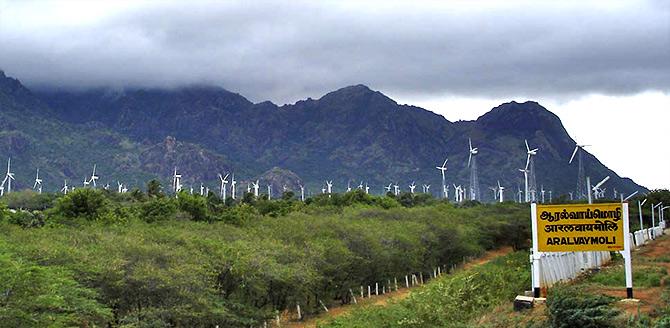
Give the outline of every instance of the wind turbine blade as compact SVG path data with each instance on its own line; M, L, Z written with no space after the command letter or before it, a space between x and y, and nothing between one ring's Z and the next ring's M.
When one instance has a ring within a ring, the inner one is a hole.
M446 167L447 161L448 163L448 158L446 158L442 166L442 168Z
M525 168L526 171L528 169L531 155L529 153L527 156L527 160Z
M625 198L624 201L626 201L633 197L634 196L639 192L637 191L634 192Z
M593 189L598 189L606 182L610 179L610 176L608 176L605 178L593 187Z
M574 150L570 159L569 164L571 164L575 156L577 151L578 151L579 146L576 146Z
M530 149L526 138L525 141L524 139L525 145L527 149L527 151L530 151Z
M471 138L467 139L469 140L469 149L472 150L472 147Z

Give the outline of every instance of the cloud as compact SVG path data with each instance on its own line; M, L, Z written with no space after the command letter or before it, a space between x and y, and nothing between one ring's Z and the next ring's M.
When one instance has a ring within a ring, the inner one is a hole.
M17 1L0 4L0 68L31 86L69 88L111 86L172 87L195 83L212 83L242 94L255 101L268 99L279 103L292 102L308 96L317 97L328 91L350 84L363 83L390 93L412 97L505 97L512 95L561 98L597 93L613 95L632 94L650 90L669 91L670 86L670 8L665 1L467 2L334 1L188 2L113 2L106 4L95 2L33 2Z

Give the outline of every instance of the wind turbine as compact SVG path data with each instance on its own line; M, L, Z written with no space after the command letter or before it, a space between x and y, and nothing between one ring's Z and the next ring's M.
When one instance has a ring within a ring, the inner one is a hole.
M358 185L357 189L362 190L363 190L364 186L363 188L363 181L360 181L359 185Z
M173 176L173 181L172 185L174 193L177 194L180 190L181 192L181 174L179 174L177 173L177 169L175 166Z
M598 199L599 197L603 192L603 190L599 188L606 182L610 179L610 176L607 176L597 184L591 188L595 199Z
M414 191L416 187L414 180L409 186L410 190L410 193L413 194L414 194Z
M391 191L392 185L392 184L391 182L388 186L384 187L387 193Z
M442 188L443 198L447 199L448 197L446 190L445 174L447 170L447 166L446 165L448 161L448 158L446 158L442 166L439 166L435 167L439 170L440 170L442 178Z
M254 191L254 195L257 199L259 196L259 180L254 181L256 182L252 182L253 187Z
M399 195L399 185L395 184L393 185L394 191L394 195L397 196Z
M456 186L455 184L453 185L454 187L455 201L458 202L462 202L463 200L463 190L461 185Z
M518 202L521 203L522 203L522 198L523 192L520 188L519 186L518 191Z
M364 189L366 194L370 194L369 193L370 186L369 188L367 181L365 184L365 189Z
M501 204L504 200L503 193L505 188L501 186L500 182L498 181L497 180L498 188L499 201Z
M123 191L123 185L124 184L120 183L121 182L117 180L117 191L118 193L122 193Z
M531 201L537 201L535 196L537 189L536 178L536 174L534 164L534 157L536 156L539 149L537 148L531 149L526 139L524 140L527 151L527 160L525 169L528 170L529 179L528 183L529 185L529 189L531 196Z
M6 175L2 183L3 189L3 196L4 194L4 186L6 182L7 184L6 192L9 193L11 192L11 184L12 180L15 180L14 175L15 174L11 172L11 158L8 158L7 171Z
M423 190L423 193L427 193L425 194L429 193L429 191L430 185L423 184L422 186Z
M94 188L97 187L96 182L99 178L96 174L96 170L97 164L94 164L94 165L91 177L89 181L89 183L92 183Z
M349 192L351 191L350 180L347 182L347 190L345 191Z
M67 195L68 191L69 193L69 188L67 184L67 180L64 180L64 185L62 189L61 187L61 192L66 195Z
M272 188L271 184L269 184L267 185L268 197L267 195L269 201L270 199L271 201L272 193Z
M228 183L227 179L229 175L230 174L226 174L224 177L223 175L219 173L218 176L221 182L220 189L220 195L221 199L225 201L226 197L226 184Z
M204 186L202 182L201 181L200 188L200 196L204 196L205 187Z
M498 197L497 193L498 191L499 190L495 187L489 187L489 188L493 193L493 198L495 201Z
M301 183L299 186L301 191L301 201L303 201L304 203L305 199L304 187Z
M574 150L568 164L572 163L576 155L578 160L578 174L576 191L576 195L577 199L582 199L587 197L587 193L591 194L585 185L585 172L582 157L583 149L591 145L582 145L576 144Z
M236 187L237 181L235 179L234 173L232 173L231 184L231 189L232 199L236 199Z
M541 195L542 203L545 203L545 191L543 187L543 184L541 187Z
M43 193L42 192L42 179L39 178L39 168L37 168L36 176L35 181L33 188L34 189L38 188L37 189L39 194Z
M478 152L478 147L473 148L471 140L469 137L469 150L468 167L470 167L470 200L478 200L481 198L480 195L478 178L477 165L476 160Z
M332 186L333 184L331 179L330 181L326 181L327 188L327 192L329 196L329 199L332 192Z

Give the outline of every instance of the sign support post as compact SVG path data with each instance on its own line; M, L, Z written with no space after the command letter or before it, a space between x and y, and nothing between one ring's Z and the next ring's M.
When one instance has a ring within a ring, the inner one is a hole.
M532 260L531 264L532 272L532 280L533 294L535 298L540 297L540 255L538 248L538 238L537 215L537 205L534 201L531 205L531 211L532 233L532 255L531 253Z
M629 203L572 204L554 205L539 205L533 201L531 205L532 249L531 259L532 269L532 288L534 297L539 297L542 284L540 270L546 269L551 274L556 274L557 270L560 276L564 276L560 262L553 258L541 258L544 253L578 252L578 256L586 255L586 268L602 265L602 254L597 252L608 252L617 251L621 253L624 259L627 298L633 298L633 285L630 230ZM548 285L556 281L556 276L546 277ZM541 268L541 262L545 262L546 268Z
M629 204L626 202L622 204L623 206L623 215L624 245L624 249L622 252L625 264L625 278L626 282L627 298L632 299L633 297L632 265L631 252L631 248L629 234L629 212L628 208Z

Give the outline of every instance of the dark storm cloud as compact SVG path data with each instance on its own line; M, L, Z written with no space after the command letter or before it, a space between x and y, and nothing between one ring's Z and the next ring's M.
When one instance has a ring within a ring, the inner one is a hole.
M243 94L256 101L268 99L281 103L321 94L345 85L361 83L392 93L419 96L444 95L493 97L519 95L558 97L591 93L626 94L649 90L670 91L670 7L664 1L636 2L541 2L521 2L503 7L499 3L474 5L463 2L440 7L441 2L426 2L419 5L408 2L310 2L197 2L193 4L150 2L113 13L89 24L57 24L53 27L33 28L29 25L8 26L12 22L21 22L19 17L8 18L6 13L17 3L5 5L5 14L0 17L0 67L30 85L55 87L128 86L176 86L195 83L212 83Z

